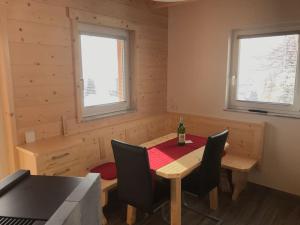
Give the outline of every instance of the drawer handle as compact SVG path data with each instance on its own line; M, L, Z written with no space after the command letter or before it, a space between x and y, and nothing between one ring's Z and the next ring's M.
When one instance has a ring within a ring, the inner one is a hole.
M50 159L55 160L60 159L65 157L69 155L70 155L70 153L66 153L58 156L54 156Z
M53 176L57 176L61 175L70 171L70 168L68 168L64 170L53 174Z

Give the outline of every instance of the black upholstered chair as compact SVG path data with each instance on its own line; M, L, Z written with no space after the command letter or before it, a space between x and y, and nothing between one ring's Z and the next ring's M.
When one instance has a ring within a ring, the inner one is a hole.
M168 182L155 179L155 176L151 173L148 156L146 148L131 145L114 140L111 141L117 170L118 192L119 199L124 203L144 212L147 215L142 222L148 219L150 215L161 209L170 199L170 188Z
M228 135L228 130L223 131L223 132L210 136L205 147L204 153L200 167L187 177L183 179L182 186L183 192L191 193L200 197L202 197L206 195L214 189L218 187L220 179L221 167L221 160L227 139ZM221 224L223 222L219 219L211 216L200 212L192 208L185 204L185 207L196 212L205 216L217 222L217 224Z

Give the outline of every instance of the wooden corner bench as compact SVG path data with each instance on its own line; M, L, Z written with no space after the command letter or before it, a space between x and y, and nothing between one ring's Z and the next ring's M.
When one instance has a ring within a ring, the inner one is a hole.
M264 135L266 123L264 122L249 122L232 120L186 114L169 113L169 123L173 130L176 128L180 116L183 116L187 132L193 134L201 136L209 136L224 129L229 129L229 140L228 138L229 147L226 152L228 153L222 158L222 168L228 169L232 171L233 194L231 199L237 200L241 192L246 186L249 172L259 165L262 159Z

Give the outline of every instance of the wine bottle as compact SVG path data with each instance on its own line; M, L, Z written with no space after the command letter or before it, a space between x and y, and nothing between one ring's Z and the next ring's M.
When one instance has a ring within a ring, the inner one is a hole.
M181 145L185 145L185 128L184 126L183 119L184 118L180 117L180 120L177 132L178 138L178 145L183 146Z

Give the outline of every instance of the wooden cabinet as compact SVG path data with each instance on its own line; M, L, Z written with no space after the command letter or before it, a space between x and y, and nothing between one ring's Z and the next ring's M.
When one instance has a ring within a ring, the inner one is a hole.
M19 158L20 168L23 169L30 170L33 175L65 176L83 176L87 173L86 168L84 161L88 156L89 151L84 151L83 146L83 142L81 138L77 137L57 137L38 142L17 147Z

